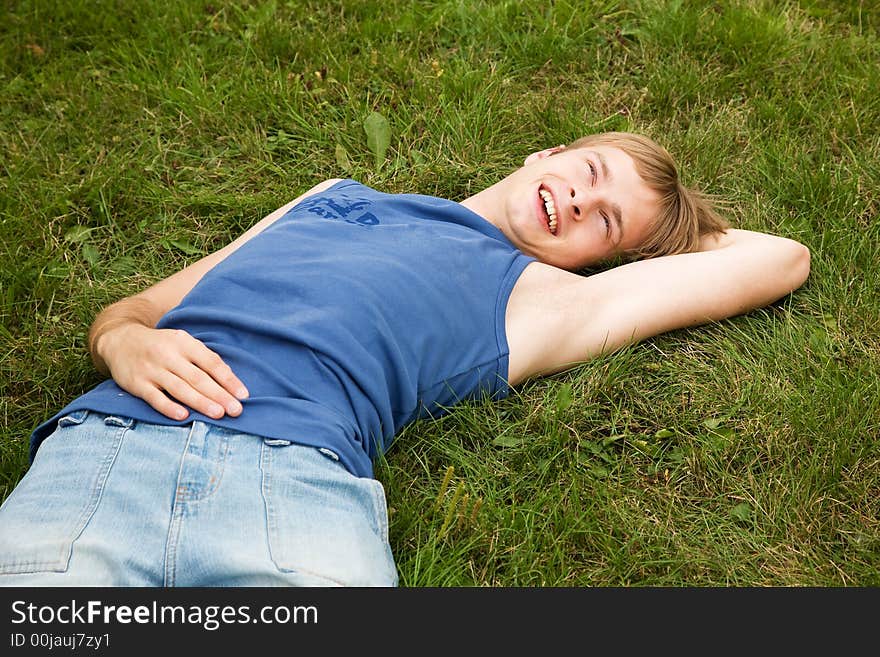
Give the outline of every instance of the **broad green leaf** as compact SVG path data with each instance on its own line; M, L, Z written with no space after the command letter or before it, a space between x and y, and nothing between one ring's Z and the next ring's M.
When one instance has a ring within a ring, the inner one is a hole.
M335 157L337 165L344 171L348 173L352 171L352 165L345 148L340 144L336 144L335 149Z
M492 442L493 445L504 447L516 447L522 444L522 438L514 436L502 436L504 435L496 437Z
M51 261L41 275L47 278L65 278L69 275L70 269L67 264L57 261Z
M655 433L655 438L662 439L668 438L674 436L675 432L669 429L664 428L660 430Z
M386 118L382 115L375 111L370 113L364 122L364 128L367 138L367 145L373 153L375 157L375 166L377 171L381 169L382 163L384 162L385 154L390 144L391 132L390 126Z
M196 255L201 253L201 250L191 244L188 240L180 238L171 238L164 240L164 244L168 247L173 247L189 255Z
M100 260L100 254L97 248L91 244L86 243L82 245L82 253L84 258L92 267L96 267Z
M604 438L602 442L603 446L607 446L626 437L621 434L612 434Z
M721 450L728 446L734 439L736 434L734 430L729 428L723 428L709 431L704 438L706 446L714 450Z
M561 386L560 387L557 393L556 400L556 406L557 412L561 412L570 407L573 401L572 387L571 384L566 383Z
M587 450L593 454L597 454L602 451L602 447L595 442L590 440L591 441L586 441L579 443Z
M751 515L751 508L748 503L742 502L733 507L730 512L733 517L737 519L743 521L748 521Z
M137 263L131 256L120 256L110 263L109 268L112 272L119 274L130 274L137 271Z
M680 463L685 459L685 455L680 447L674 447L669 453L667 457L671 462L676 463Z
M65 241L76 243L82 242L88 239L90 232L94 229L81 225L75 225L66 232L64 236Z
M579 444L592 455L599 458L607 463L612 463L616 462L616 457L608 452L604 447L597 442L593 441L586 441Z

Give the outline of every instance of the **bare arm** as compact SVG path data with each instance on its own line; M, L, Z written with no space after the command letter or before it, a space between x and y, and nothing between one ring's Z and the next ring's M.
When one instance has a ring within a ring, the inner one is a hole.
M721 320L771 303L801 286L809 275L810 253L804 245L786 238L747 230L729 229L725 234L704 239L699 252L655 258L631 263L587 277L577 276L551 268L539 270L520 299L512 296L508 314L512 322L510 379L512 384L530 376L555 372L637 341L668 331ZM552 339L535 338L530 336L551 335Z
M89 350L96 368L103 373L111 375L120 387L143 399L159 412L174 419L184 419L188 414L187 406L211 417L220 418L225 414L238 415L242 409L238 400L247 397L247 391L242 383L216 353L184 331L154 328L160 318L179 303L207 272L305 198L332 186L338 179L323 181L294 200L271 213L227 246L203 258L143 291L109 306L99 313L90 328L88 338Z

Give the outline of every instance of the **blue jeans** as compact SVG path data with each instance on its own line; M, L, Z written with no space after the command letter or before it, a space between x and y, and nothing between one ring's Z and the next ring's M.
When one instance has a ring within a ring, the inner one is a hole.
M385 495L380 481L353 476L328 452L282 440L268 439L198 422L182 427L160 426L83 410L62 418L56 431L45 440L28 472L0 508L0 586L397 586L397 573L389 545Z

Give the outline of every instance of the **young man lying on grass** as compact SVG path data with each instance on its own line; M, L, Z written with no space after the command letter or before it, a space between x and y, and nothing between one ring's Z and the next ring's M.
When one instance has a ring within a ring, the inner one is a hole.
M808 276L810 256L805 246L784 237L728 228L702 195L683 186L669 153L647 138L629 133L605 133L534 153L512 174L461 202L413 194L383 194L351 180L327 180L272 213L227 246L146 289L101 311L90 330L89 345L96 367L112 377L69 404L32 434L30 469L0 509L0 582L6 585L160 586L397 585L397 573L389 545L384 489L373 477L372 463L407 423L466 399L487 396L498 400L528 378L555 372L662 332L724 319L770 303L798 288ZM572 273L618 256L631 262L588 276Z

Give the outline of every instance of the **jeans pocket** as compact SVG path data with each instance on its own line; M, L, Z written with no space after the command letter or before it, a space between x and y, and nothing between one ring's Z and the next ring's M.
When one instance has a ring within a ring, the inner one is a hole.
M381 519L376 518L384 493L380 499L375 480L355 477L329 455L314 448L295 445L281 447L264 444L262 462L264 496L270 554L277 570L288 573L298 573L320 585L365 586L391 586L396 582L396 572L387 539L387 523L385 509L381 506Z
M42 444L30 468L0 508L0 574L19 574L41 572L63 572L67 569L73 545L97 509L108 476L126 428L106 423L97 415L79 411L59 419L57 428Z

